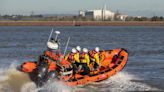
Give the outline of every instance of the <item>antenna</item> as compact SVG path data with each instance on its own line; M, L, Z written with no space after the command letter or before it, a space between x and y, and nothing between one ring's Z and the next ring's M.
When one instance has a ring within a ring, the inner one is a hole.
M48 41L50 40L54 30L53 31L53 27L49 36Z
M68 46L70 40L70 36L67 41L67 42L64 52L64 56L65 56Z

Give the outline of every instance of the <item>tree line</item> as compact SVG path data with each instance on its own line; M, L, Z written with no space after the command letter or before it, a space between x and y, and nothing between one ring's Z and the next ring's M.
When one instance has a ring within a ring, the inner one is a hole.
M84 17L76 15L68 16L64 15L66 16L58 16L60 15L56 16L51 16L35 15L26 16L22 15L0 15L0 21L96 21L92 18ZM123 21L164 21L164 17L162 16L154 16L150 18L146 17L137 17L129 16ZM105 20L108 21L120 21L119 19L115 18L113 19L115 20Z
M162 16L154 16L150 18L146 17L128 17L127 16L126 21L164 21L164 17Z

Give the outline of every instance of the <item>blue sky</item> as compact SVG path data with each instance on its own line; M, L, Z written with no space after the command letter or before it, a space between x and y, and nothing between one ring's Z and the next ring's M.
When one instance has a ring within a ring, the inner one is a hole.
M23 15L30 14L33 10L34 14L70 14L72 13L77 14L79 9L101 9L105 3L108 8L109 9L113 11L119 10L121 12L129 15L140 16L150 16L159 15L164 16L164 0L0 0L0 13L1 15L6 14L25 14Z

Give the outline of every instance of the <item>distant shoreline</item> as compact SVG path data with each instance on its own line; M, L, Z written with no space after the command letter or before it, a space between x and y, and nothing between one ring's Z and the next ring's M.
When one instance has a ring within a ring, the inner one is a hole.
M0 26L164 26L164 21L0 21Z

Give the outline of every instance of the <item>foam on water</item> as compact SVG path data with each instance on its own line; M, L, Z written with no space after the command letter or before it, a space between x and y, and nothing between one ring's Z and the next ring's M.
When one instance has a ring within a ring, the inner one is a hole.
M136 91L161 91L160 89L153 87L150 86L142 82L132 81L135 80L141 80L143 79L136 77L138 76L136 76L123 71L113 76L107 80L101 82L93 83L90 84L85 86L86 87L78 88L74 89L81 92L83 92L82 90L86 90L87 87L88 90L84 92L86 92L88 91L93 92L97 91L104 92L108 91L111 92L121 92Z
M43 89L48 90L45 92L49 91L47 92L72 92L72 88L63 84L63 83L59 81L55 81L53 82L48 84L43 87Z
M41 88L37 88L34 82L31 81L28 75L28 74L16 70L16 66L19 64L13 63L12 63L9 68L5 69L0 68L0 92L73 92L93 92L102 91L119 92L136 91L161 91L160 89L156 88L142 82L132 81L135 80L141 80L143 79L136 76L123 71L113 76L107 80L100 82L96 82L92 83L79 87L75 87L73 88L69 87L58 81L54 81L50 83L47 84Z
M21 91L19 92L72 92L72 89L69 87L58 81L53 81L53 82L45 84L43 87L39 88L37 88L35 84L33 83L35 82L29 82L25 84L21 87Z
M11 64L10 67L6 68L1 68L0 71L1 71L0 76L0 92L21 92L21 89L23 86L24 85L27 83L33 82L29 79L29 76L25 73L21 72L16 69L16 65L17 65L15 62Z
M29 76L28 75L28 74L21 72L16 69L16 65L17 66L19 65L15 62L11 64L10 67L6 68L1 68L0 71L0 92L71 92L71 88L58 81L55 81L51 83L46 84L45 86L41 88L37 88L34 82L30 80Z
M131 80L143 80L143 79L136 76L128 73L126 72L121 72L119 73L115 76L111 77L107 82L109 82L111 87L110 90L113 92L119 91L117 92L124 91L149 91L158 90L159 92L159 89L155 88L141 82L136 82Z

